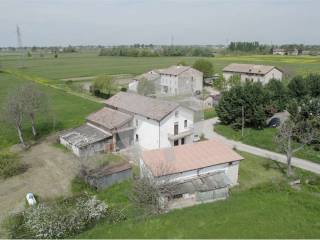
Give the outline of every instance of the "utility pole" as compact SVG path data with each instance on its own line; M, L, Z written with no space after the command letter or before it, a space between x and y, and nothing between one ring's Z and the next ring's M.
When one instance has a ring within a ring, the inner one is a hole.
M244 106L242 106L242 124L241 135L243 138L244 134Z
M20 29L18 24L16 27L17 41L18 47L18 51L19 51L21 55L20 56L20 62L18 67L22 68L23 66L24 68L23 61L23 50L22 39Z
M171 35L171 46L175 45L174 44L174 37L175 36Z

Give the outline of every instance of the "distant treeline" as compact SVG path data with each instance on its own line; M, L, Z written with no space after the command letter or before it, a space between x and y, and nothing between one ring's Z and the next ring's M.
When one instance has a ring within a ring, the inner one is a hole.
M262 45L258 43L260 42L231 42L228 47L227 50L230 51L234 52L235 51L244 52L248 52L265 53L269 53L272 47L267 45Z
M214 56L214 49L210 47L192 46L163 46L143 45L136 44L131 46L119 46L107 48L101 48L99 55L102 56L118 56L141 57L148 57L169 56L191 56L210 57Z
M318 45L312 45L294 44L274 45L260 44L259 42L255 41L253 42L231 42L228 46L226 50L226 53L235 52L254 53L261 54L272 54L273 49L278 48L282 49L285 51L290 52L296 50L300 53L303 51L315 51L319 52L320 50L320 46Z

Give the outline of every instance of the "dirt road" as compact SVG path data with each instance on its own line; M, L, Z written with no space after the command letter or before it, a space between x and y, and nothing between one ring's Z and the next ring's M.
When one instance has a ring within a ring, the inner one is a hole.
M79 169L79 160L69 152L66 152L53 146L51 142L46 141L34 146L29 150L21 154L22 161L30 166L27 171L20 175L9 178L5 180L0 180L0 223L5 216L11 212L19 211L23 208L25 201L25 195L29 192L33 192L41 197L39 198L48 199L60 196L66 196L70 194L70 183L77 173ZM5 233L0 231L0 238Z

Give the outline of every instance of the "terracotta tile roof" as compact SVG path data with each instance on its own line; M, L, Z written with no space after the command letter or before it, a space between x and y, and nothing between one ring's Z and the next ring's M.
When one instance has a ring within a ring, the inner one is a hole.
M115 128L120 127L124 124L131 120L133 117L128 114L109 108L104 107L96 112L93 113L89 115L86 119L90 122L106 128L110 130L114 129Z
M224 68L223 71L229 72L244 73L257 74L264 75L266 74L273 69L277 67L274 66L264 65L244 64L232 63Z
M165 117L179 106L177 103L161 100L143 96L134 93L122 92L117 93L117 94L105 101L105 104L110 107L116 108L120 110L123 110L127 112L136 114L152 119L159 121Z
M241 160L244 158L234 151L228 146L224 144L217 140L209 140L191 144L181 145L176 147L153 150L145 151L142 154L142 159L147 167L149 168L154 176L160 176L177 173L193 170L220 164Z
M168 68L164 69L160 69L158 70L160 74L165 74L172 75L176 76L190 69L192 67L188 66L179 66L173 65L175 66L171 66Z

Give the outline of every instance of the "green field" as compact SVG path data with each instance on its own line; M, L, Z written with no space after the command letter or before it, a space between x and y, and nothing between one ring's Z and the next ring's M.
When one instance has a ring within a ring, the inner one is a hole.
M52 80L56 80L65 78L89 76L94 76L102 74L116 75L117 74L138 74L156 68L163 68L184 60L188 64L192 64L199 58L193 57L112 57L98 56L97 52L85 53L60 54L56 60L52 55L47 55L43 58L36 56L31 58L23 57L22 59L16 55L0 56L3 68L8 69L13 69L19 66L24 66L24 68L19 70L26 74L38 76ZM250 56L221 56L208 58L213 64L216 72L221 72L222 68L229 64L234 62L241 63L267 64L276 66L281 68L285 71L286 75L292 76L296 74L305 74L311 72L320 72L320 57L304 56L283 56L261 55L254 55Z
M67 93L61 90L55 89L47 86L39 85L44 92L48 95L50 107L50 121L46 118L40 117L37 122L37 125L40 130L40 135L43 135L53 131L74 127L79 125L84 122L84 118L90 113L100 108L103 104L96 103ZM28 80L19 79L14 76L0 72L0 104L2 105L9 91L26 82ZM1 122L0 127L0 149L7 147L18 142L17 134L13 128ZM29 124L24 124L24 132L27 137L31 135ZM2 115L2 107L0 110L0 115Z
M151 69L166 67L184 60L188 64L192 65L198 58L192 57L100 57L97 52L86 52L84 53L60 54L56 60L50 53L41 58L38 54L30 58L26 57L21 57L17 54L5 55L0 55L0 60L2 68L11 73L11 76L6 74L0 74L0 100L3 100L7 92L24 81L30 80L42 85L45 90L52 99L52 108L57 115L56 118L58 129L74 126L82 122L85 115L96 109L98 104L93 103L87 100L98 101L86 93L78 92L75 88L78 86L68 85L60 79L75 77L95 76L103 74L115 75L124 74L128 74L132 75L139 74ZM320 57L302 56L291 56L254 55L250 56L222 56L207 58L214 64L215 72L221 72L222 68L228 64L234 62L245 63L268 64L277 66L285 70L286 74L292 76L295 74L305 74L311 72L320 72ZM13 139L16 139L12 131L2 124L1 129L0 146L2 146L14 143ZM214 116L213 112L207 112L206 117ZM47 131L44 126L42 131ZM86 99L80 99L78 96Z
M235 130L229 126L224 125L216 125L214 130L218 133L230 139L243 142L243 143L261 148L276 152L280 152L275 142L274 141L274 137L276 133L277 129L273 128L267 128L260 130L249 128L245 128L243 138L240 131ZM304 159L309 160L320 163L320 152L315 150L309 146L305 146L303 149L295 153L294 156Z
M125 222L111 225L106 222L102 222L90 230L76 237L78 238L316 238L320 236L320 227L318 219L320 212L320 206L319 187L304 184L300 190L293 190L284 183L285 179L282 166L272 161L268 160L245 153L240 153L246 158L240 165L240 185L232 190L229 200L200 205L171 212L145 220L137 220L130 215ZM128 195L131 185L125 182L97 194L99 198L114 206L118 206L122 209L127 206L128 213L132 212L132 206L129 205ZM309 175L304 172L296 170L296 174L302 178L313 178L313 175Z

